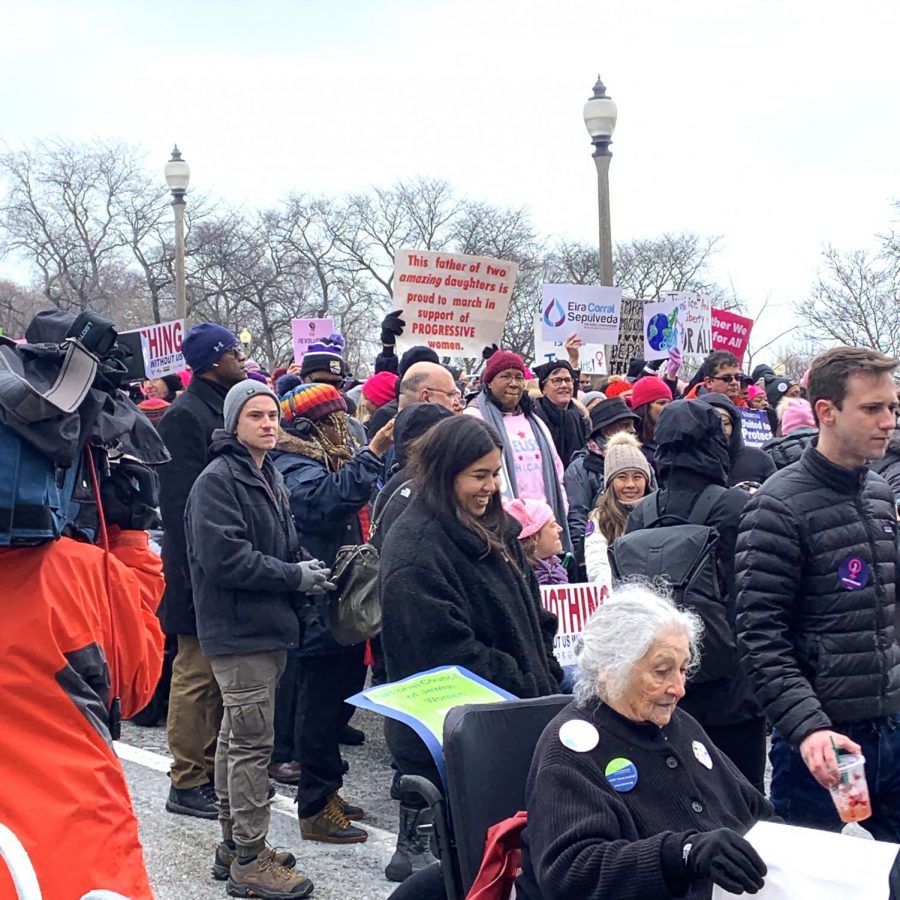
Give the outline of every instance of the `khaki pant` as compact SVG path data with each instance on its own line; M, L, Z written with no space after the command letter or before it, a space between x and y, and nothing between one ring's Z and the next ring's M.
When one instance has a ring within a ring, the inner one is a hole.
M215 759L215 787L224 837L230 833L238 848L239 855L251 855L264 849L269 825L268 772L274 745L274 701L277 684L285 667L286 651L280 650L262 653L213 657L210 662L221 691L224 710Z
M180 790L188 790L208 783L213 779L216 744L222 717L222 704L221 695L208 658L203 655L198 638L194 636L179 635L177 653L173 662L167 721L167 737L170 751L175 759L169 773L172 786Z

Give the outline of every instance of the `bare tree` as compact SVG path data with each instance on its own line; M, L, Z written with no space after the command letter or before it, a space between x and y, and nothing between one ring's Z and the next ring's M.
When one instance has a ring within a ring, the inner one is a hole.
M19 338L24 335L25 329L37 312L52 307L43 296L9 280L2 279L0 283L0 334L14 338Z

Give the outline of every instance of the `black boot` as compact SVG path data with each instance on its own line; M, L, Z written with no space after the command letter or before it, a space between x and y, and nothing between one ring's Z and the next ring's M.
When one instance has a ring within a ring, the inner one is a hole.
M417 809L400 803L400 822L396 849L385 871L386 879L395 882L402 882L412 874L435 862L435 858L430 851L427 837L418 834L416 826L432 824L433 815L430 809Z

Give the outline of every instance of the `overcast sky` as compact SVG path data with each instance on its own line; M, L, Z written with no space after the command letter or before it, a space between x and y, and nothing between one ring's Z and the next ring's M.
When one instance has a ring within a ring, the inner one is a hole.
M162 168L176 140L191 166L191 187L237 202L264 206L291 190L337 193L417 175L445 178L464 194L499 204L529 206L540 232L572 239L597 240L596 176L581 110L599 72L619 109L610 179L614 242L679 229L724 236L713 274L744 298L751 315L770 294L769 310L758 328L757 345L789 324L789 305L807 295L825 242L847 249L868 245L894 222L891 200L900 195L900 79L896 76L900 2L880 2L700 2L441 0L228 0L91 2L0 0L0 138L11 148L45 137L116 138L142 145Z

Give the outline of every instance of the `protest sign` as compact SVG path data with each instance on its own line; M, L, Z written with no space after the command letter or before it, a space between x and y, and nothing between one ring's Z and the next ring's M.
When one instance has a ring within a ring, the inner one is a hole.
M537 366L549 361L568 358L562 340L550 342L542 339L543 322L541 313L534 313L534 334L535 350L534 361ZM580 349L579 364L580 371L584 374L607 374L606 349L604 345L584 343Z
M664 359L676 347L685 355L707 356L712 346L712 312L709 298L703 294L685 291L677 292L661 293L656 301L645 302L643 307L644 353L647 360Z
M395 307L402 311L406 327L396 343L401 350L418 345L427 345L442 355L480 357L484 347L501 343L512 291L518 271L518 263L480 256L400 249L394 258L393 293Z
M575 648L577 640L590 617L609 595L609 585L600 583L577 583L575 584L545 585L540 587L542 603L545 609L555 614L558 620L557 634L554 639L554 655L561 666L574 665L576 661Z
M712 349L731 352L738 360L739 364L743 366L743 357L748 345L751 330L755 320L724 310L712 308L711 313L712 337Z
M329 318L297 318L291 320L292 342L295 362L300 364L309 346L316 341L329 336L334 330L333 320Z
M765 410L759 410L744 408L739 408L742 420L743 441L746 446L759 447L773 437L767 413Z
M602 345L614 345L618 342L622 297L622 288L591 285L567 284L545 284L542 288L542 303L541 314L542 330L541 337L543 341L565 341L571 334L577 334L586 343Z
M450 665L436 668L414 675L400 681L369 688L347 699L348 703L400 721L414 729L429 749L443 778L445 774L442 749L444 719L451 708L465 704L489 703L517 699L515 696L483 679L461 666Z
M181 350L184 333L184 319L179 319L124 332L123 335L133 335L139 339L144 365L145 378L155 379L187 369Z

